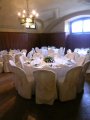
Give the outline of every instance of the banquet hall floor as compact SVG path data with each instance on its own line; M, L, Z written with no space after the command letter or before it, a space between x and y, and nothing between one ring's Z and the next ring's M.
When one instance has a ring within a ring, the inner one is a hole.
M71 101L65 102L61 102L58 100L55 101L53 105L39 105L35 103L35 95L31 100L27 100L23 98L18 95L16 90L15 90L13 78L13 74L11 73L3 73L1 74L0 75L0 120L90 120L90 81L90 74L87 75L85 84L84 89L84 91L80 94L78 95L76 99Z

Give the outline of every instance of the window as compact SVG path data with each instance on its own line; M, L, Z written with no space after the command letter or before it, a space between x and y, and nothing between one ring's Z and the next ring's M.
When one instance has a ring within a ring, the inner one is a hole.
M70 22L70 32L73 33L80 33L84 32L82 33L90 32L90 17L86 18L83 18L77 19L73 21Z

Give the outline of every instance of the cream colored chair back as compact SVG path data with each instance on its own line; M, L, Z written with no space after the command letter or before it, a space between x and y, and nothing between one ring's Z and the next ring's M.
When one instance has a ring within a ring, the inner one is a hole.
M22 49L21 52L23 52L27 53L27 50L26 49Z
M54 57L54 50L53 49L49 49L48 52L48 56Z
M82 66L78 66L78 67L73 68L69 71L68 72L66 76L66 80L67 79L65 82L69 80L71 80L72 84L73 83L75 82L76 92L77 93L83 92L82 91L84 88L84 84L85 80L83 78L83 74L82 69L83 67Z
M24 68L24 63L28 62L30 60L25 56L23 55L19 57L19 61L21 68Z
M36 92L35 91L36 99L36 103L39 104L48 104L52 105L57 96L56 85L56 76L54 72L47 70L38 70L33 72L35 81L35 86L36 84L35 88Z
M9 60L10 68L10 72L12 72L12 66L16 66L15 62L11 60Z
M87 69L88 71L88 69L90 65L90 60L88 60L83 66L83 73L85 76Z
M26 76L26 74L23 69L19 68L20 67L14 66L12 64L12 72L14 73L15 77L15 85L19 95L25 98L30 99L32 97L33 87L34 87L33 84L34 81L33 81L29 78Z
M59 88L59 99L62 101L66 101L70 100L75 99L77 94L79 91L80 90L82 89L82 84L83 80L81 83L82 66L78 66L78 67L73 68L67 72L66 76L60 80L59 80L58 84Z
M15 61L14 60L13 56L12 56L8 54L4 55L3 56L3 60L4 72L10 72L10 69L9 66L10 68L9 64L9 60Z
M3 59L5 62L9 62L9 60L14 60L13 56L12 56L8 54L4 55L3 54Z
M19 53L15 55L15 62L16 64L19 60L19 57L22 56L22 53Z
M24 55L21 53L17 54L15 56L15 62L16 66L22 68L22 65L20 61L20 56Z
M70 70L67 72L66 77L64 82L66 83L68 80L71 81L75 79L77 79L80 74L81 70L82 72L82 67L80 66L76 67L75 67Z
M88 60L83 66L83 78L85 81L87 74L88 72L89 74L90 70L90 60Z
M43 54L42 53L41 49L37 48L39 47L35 47L36 54L37 53Z
M9 60L10 65L12 66L16 66L15 62L11 60Z
M26 49L22 49L21 52L25 57L27 53L27 50Z
M32 49L29 53L28 51L27 58L28 58L32 59L34 52Z

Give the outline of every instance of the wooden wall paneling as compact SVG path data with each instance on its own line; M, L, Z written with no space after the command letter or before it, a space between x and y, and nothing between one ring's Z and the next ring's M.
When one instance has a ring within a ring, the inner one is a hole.
M3 41L3 36L1 32L0 35L0 50L2 50L3 46L3 42L2 39Z
M65 33L63 32L59 33L53 33L49 34L49 44L50 46L54 46L58 48L62 46L65 47Z
M63 46L64 48L65 44L65 33L63 32L61 33L42 33L40 36L41 46L54 46L59 48L59 47Z
M0 32L0 38L1 44L0 45L0 49L3 50L7 49L7 45L6 47L7 43L6 45L8 38L8 34L6 32L2 32L1 34Z
M4 47L8 49L7 50L13 49L12 48L11 43L10 39L11 41L9 34L10 33L6 33L6 37L7 36L5 40L6 46ZM12 34L11 33L11 35L12 35ZM13 42L13 44L14 44L14 43Z
M0 44L1 42L0 47L1 50L6 49L22 49L26 48L27 50L31 50L32 47L36 47L37 45L37 47L46 46L55 46L57 47L64 46L65 38L65 33L26 33L10 32L0 32Z
M27 49L28 47L28 34L26 33L12 33L12 36L9 32L10 45L10 48L17 49Z
M27 33L23 33L11 32L1 32L0 35L0 44L1 42L0 47L1 50L5 49L9 50L10 49L25 49L23 48L27 49L28 47L28 34Z
M8 33L8 39L9 43L8 41L9 49L17 49L17 39L19 38L15 39L16 37L15 38L16 33Z
M40 34L40 45L43 46L49 46L49 42L50 38L48 33L44 33Z
M0 50L2 50L2 33L0 31Z
M29 33L28 36L28 48L29 52L32 48L39 47L40 47L40 41L39 36L41 36L37 33Z

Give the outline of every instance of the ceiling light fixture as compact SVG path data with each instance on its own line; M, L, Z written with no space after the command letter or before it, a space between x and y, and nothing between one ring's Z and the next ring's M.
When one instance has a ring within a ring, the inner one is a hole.
M35 22L36 18L40 15L34 10L32 10L29 14L29 11L28 0L26 0L27 8L28 9L21 11L23 12L18 12L18 16L20 23L21 24L25 26L26 28L35 29L36 27L36 20Z

